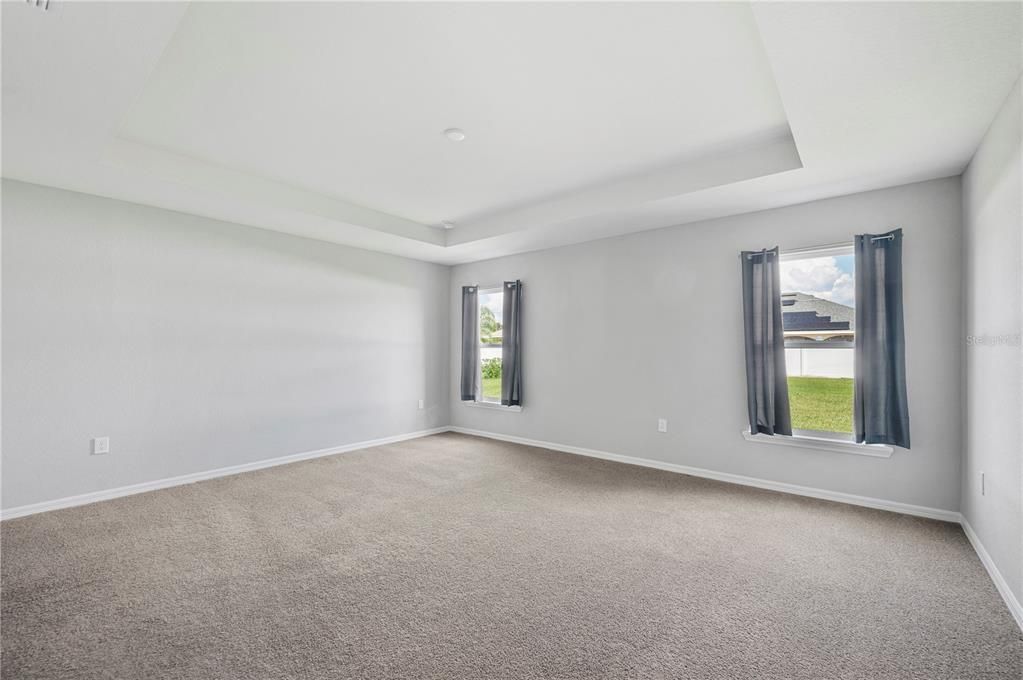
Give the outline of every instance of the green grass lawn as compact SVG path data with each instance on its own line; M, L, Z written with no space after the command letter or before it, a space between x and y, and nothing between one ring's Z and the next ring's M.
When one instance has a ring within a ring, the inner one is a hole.
M482 385L483 397L486 399L495 399L500 400L501 396L501 378L482 378Z
M852 433L853 393L853 379L847 378L789 377L788 382L792 428L797 429Z

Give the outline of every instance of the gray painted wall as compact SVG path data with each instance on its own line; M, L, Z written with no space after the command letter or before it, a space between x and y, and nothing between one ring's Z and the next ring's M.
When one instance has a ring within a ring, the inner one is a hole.
M976 532L1018 600L1023 601L1023 353L1018 340L1023 329L1023 146L1021 142L1021 86L1018 81L963 176L965 248L965 333L975 336L1008 336L1008 342L968 345L966 351L966 442L963 474L962 513ZM986 494L981 494L980 473L985 472Z
M4 508L450 424L950 510L959 509L962 331L958 309L962 307L960 181L951 178L448 268L145 207L9 181L3 183ZM885 459L766 446L741 439L745 424L738 251L777 244L789 249L849 240L855 232L883 230L896 224L906 231L907 341L914 448ZM525 408L520 414L467 407L457 401L457 350L459 287L466 283L493 283L513 277L525 280ZM97 457L87 454L90 436L111 435L113 453ZM669 433L656 433L657 417L669 418Z
M466 406L457 401L456 375L451 375L453 425L949 510L959 509L961 429L961 199L959 178L949 178L454 267L449 295L453 338L459 336L459 286L523 279L524 409L518 413ZM740 433L746 425L739 251L779 245L784 249L847 242L857 233L883 231L898 225L905 230L905 285L907 356L913 451L897 450L891 459L793 449L744 441ZM655 431L658 417L670 420L667 435ZM452 366L457 366L457 344L451 343Z
M189 215L11 181L3 181L3 508L447 425L450 268L205 219ZM111 454L89 456L90 437L111 436Z

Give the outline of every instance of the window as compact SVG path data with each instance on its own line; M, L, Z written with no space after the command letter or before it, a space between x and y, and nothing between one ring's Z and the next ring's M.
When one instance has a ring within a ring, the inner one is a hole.
M501 388L503 352L502 347L503 291L502 287L488 288L479 288L479 321L481 389L481 401L500 404L501 400Z
M460 399L463 403L511 411L522 411L522 357L521 310L522 281L514 280L495 286L462 285L461 324L461 358L459 372Z
M853 440L853 363L855 336L854 264L853 245L783 253L780 258L781 298L790 409L793 434L847 440Z

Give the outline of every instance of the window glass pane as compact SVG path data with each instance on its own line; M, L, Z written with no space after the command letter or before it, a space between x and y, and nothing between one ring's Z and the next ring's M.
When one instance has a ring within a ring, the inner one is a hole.
M479 296L480 320L480 337L481 347L480 352L483 401L500 402L501 391L502 342L503 291L498 289L495 290L481 290Z
M794 259L784 258L780 263L782 310L792 426L794 430L848 434L852 434L853 388L853 348L855 339L853 257L850 246L850 253Z

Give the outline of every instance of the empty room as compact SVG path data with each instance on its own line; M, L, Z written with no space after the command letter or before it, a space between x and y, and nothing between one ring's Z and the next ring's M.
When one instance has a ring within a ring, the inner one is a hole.
M340 680L363 679L1021 680L1023 670L1023 2L188 2L3 0L0 222L0 679Z

